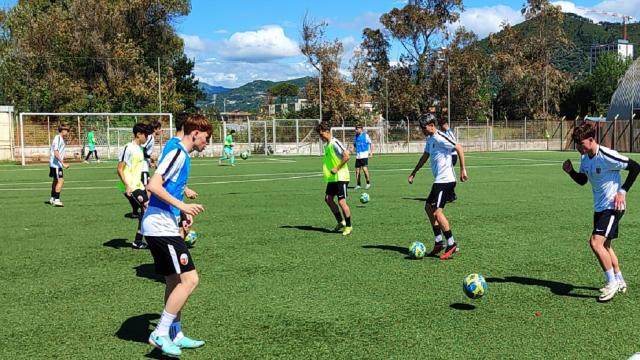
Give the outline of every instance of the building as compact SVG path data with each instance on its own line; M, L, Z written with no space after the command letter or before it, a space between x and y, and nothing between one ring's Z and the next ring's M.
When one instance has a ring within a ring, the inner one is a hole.
M635 115L635 120L640 120L640 59L636 59L626 72L613 95L611 101L607 115L607 120L611 121L615 119L626 120L630 120Z
M266 115L273 116L277 114L285 114L289 112L300 111L304 109L309 107L308 99L298 99L293 103L270 104L262 105L261 108L261 112Z
M235 110L237 111L227 112L221 112L220 114L221 120L226 122L229 123L241 123L246 121L250 119L250 117L254 115L252 113L246 112Z
M633 59L634 53L634 49L633 45L627 40L619 40L615 43L598 45L592 45L590 52L590 73L596 65L599 57L605 54L610 53L617 53L623 58L629 58Z

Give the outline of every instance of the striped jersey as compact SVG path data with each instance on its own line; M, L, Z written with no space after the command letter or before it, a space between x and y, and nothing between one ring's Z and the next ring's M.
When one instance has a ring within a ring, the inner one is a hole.
M615 209L613 200L615 195L621 188L621 181L620 170L626 169L630 159L618 153L618 152L601 145L599 145L595 155L591 158L586 153L581 156L579 172L587 175L588 179L592 186L592 190L594 202L594 212L600 212L609 209Z
M149 165L151 157L155 143L154 135L152 134L151 134L147 136L147 140L142 146L145 163L143 166L143 170L141 171L148 172L149 172Z
M429 136L425 144L424 152L430 155L432 172L434 179L434 183L448 183L456 181L456 176L452 165L451 150L455 148L456 143L444 133L440 131L436 131L433 135Z
M450 126L444 133L451 139L455 142L457 143L457 140L453 130ZM453 155L457 155L455 149L452 149L451 154Z
M60 159L64 159L65 153L65 142L62 136L59 134L54 137L54 138L51 144L50 151L50 157L49 164L51 168L55 168L59 169L62 168L62 164L55 156L55 151L58 150Z

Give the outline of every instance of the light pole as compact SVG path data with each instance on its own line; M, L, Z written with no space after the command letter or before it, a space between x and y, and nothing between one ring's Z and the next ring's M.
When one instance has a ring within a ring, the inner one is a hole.
M319 66L319 110L320 120L321 122L323 118L322 115L322 64L320 61Z

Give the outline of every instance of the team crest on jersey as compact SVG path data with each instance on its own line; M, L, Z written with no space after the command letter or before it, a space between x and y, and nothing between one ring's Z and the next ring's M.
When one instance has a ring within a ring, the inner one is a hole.
M184 266L186 266L187 265L189 260L187 254L182 253L180 257L180 264Z
M599 168L596 168L596 174L600 174L601 172L601 168L597 167Z

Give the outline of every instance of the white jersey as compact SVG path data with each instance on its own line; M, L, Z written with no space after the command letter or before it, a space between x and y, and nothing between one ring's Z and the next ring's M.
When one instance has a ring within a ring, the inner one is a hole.
M432 171L434 179L434 183L448 183L456 181L456 176L452 165L451 150L455 148L456 143L450 138L440 131L436 131L436 133L430 136L427 140L424 151L424 152L430 154Z
M142 147L144 155L145 161L143 165L142 171L145 172L149 172L149 167L151 155L152 155L155 142L154 136L152 134L148 135L147 140Z
M452 128L449 127L444 133L451 139L456 143L457 143L457 140L453 131ZM457 155L457 154L455 150L456 149L452 149L451 154L453 155Z
M55 151L58 150L60 159L64 159L65 153L65 142L61 135L57 134L54 138L51 144L50 153L50 159L49 163L50 167L59 169L62 168L62 164L55 156Z
M592 190L594 202L594 212L600 212L609 209L615 209L613 201L614 197L621 187L621 183L620 170L626 169L630 160L616 151L603 146L599 145L595 155L591 158L586 154L582 154L579 172L587 175L588 179L592 186Z

